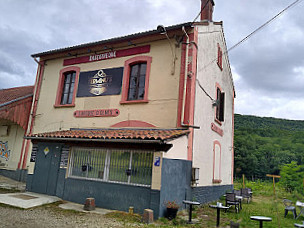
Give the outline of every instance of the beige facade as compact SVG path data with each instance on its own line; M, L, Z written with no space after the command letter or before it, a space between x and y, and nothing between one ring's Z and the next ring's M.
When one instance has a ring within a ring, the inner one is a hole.
M21 151L22 143L24 135L24 129L22 128L18 125L6 120L0 120L0 147L1 151L0 156L0 168L3 169L11 170L15 170L17 169Z
M45 66L39 99L37 109L37 115L34 126L33 133L47 132L75 128L107 128L122 121L133 120L139 120L147 122L159 128L175 128L177 120L177 105L181 55L181 48L175 48L176 58L175 72L172 76L170 65L173 58L168 40L165 39L149 43L151 46L151 52L142 55L152 57L150 77L149 84L148 103L128 104L120 104L121 99L121 95L100 96L75 98L75 107L64 107L56 108L54 107L59 80L60 70L64 69L63 64L63 58L46 61L47 65ZM128 56L119 58L111 59L90 63L84 63L73 66L79 67L81 72L118 67L123 67L126 60L135 56ZM73 113L77 110L93 110L95 109L118 109L120 112L119 116L115 117L83 118L74 118Z

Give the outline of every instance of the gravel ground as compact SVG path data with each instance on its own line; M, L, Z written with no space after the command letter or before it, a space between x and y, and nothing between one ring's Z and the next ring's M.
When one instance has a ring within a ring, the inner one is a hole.
M44 206L36 208L25 210L4 206L0 206L0 212L1 216L0 227L11 228L53 228L57 227L64 228L72 227L91 228L110 228L110 227L114 228L127 227L123 223L110 218L108 218L104 215L91 213L83 213L60 209L56 206L52 205L50 206Z

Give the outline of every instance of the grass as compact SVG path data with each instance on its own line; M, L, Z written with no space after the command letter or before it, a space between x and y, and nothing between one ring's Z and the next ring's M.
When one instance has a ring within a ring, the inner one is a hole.
M273 186L272 182L266 182L259 181L246 183L246 187L252 188L253 193L253 200L247 205L246 199L242 204L243 209L239 213L235 213L234 208L229 209L227 213L221 211L220 227L230 227L230 221L236 222L240 224L240 227L244 228L259 227L259 222L251 220L249 216L259 215L273 218L271 222L264 222L262 227L269 228L279 228L277 227L285 228L294 227L294 223L302 223L303 217L301 217L297 220L293 219L293 215L290 211L285 219L284 216L284 211L285 207L282 201L285 198L292 200L294 203L298 200L303 202L304 198L302 194L296 193L289 193L287 192L277 184L276 187L276 198L274 197ZM152 224L148 225L141 224L140 227L197 227L215 227L216 221L216 210L207 205L203 205L197 208L196 206L193 212L193 218L195 218L196 224L187 224L188 216L187 211L180 211L176 219L170 221L165 218L161 218ZM112 218L116 218L125 223L127 227L132 227L136 224L140 223L140 216L134 219L134 215L129 215L128 213L114 212L109 215ZM239 190L242 186L241 183L236 182L234 187ZM224 198L218 200L224 204L225 202ZM300 213L299 208L297 208L297 213ZM213 202L209 204L217 204Z

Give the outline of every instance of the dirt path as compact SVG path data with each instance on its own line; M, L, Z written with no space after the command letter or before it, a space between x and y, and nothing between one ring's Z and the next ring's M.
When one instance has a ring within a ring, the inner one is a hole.
M72 211L59 209L58 207L53 205L40 207L32 209L24 210L9 207L2 205L0 207L1 222L0 220L0 227L11 228L58 228L56 227L65 228L72 227L87 228L85 227L93 228L97 227L108 228L119 228L126 226L122 223L110 218L107 218L105 215L89 213L83 213Z

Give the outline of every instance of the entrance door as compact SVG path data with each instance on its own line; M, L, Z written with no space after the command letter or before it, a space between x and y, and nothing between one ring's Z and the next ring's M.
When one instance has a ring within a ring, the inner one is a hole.
M56 195L57 180L59 171L60 163L60 155L62 146L57 144L39 144L37 153L36 158L34 174L32 185L32 191L39 193L51 195Z

